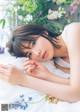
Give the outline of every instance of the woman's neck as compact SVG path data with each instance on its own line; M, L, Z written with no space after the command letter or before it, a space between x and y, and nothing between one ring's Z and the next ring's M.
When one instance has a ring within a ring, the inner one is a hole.
M68 51L67 47L65 43L61 37L62 36L58 36L58 39L60 39L60 43L59 43L61 46L61 48L58 48L54 47L54 57L68 57Z
M54 57L68 57L68 52L66 48L64 48L60 47L62 48L57 49L59 48L54 48Z

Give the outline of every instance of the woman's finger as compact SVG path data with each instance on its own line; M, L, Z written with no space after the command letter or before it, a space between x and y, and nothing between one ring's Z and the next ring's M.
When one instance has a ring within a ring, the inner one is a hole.
M35 68L35 65L26 65L28 66L24 66L25 71L26 70L30 67Z
M34 68L35 67L30 67L27 69L27 73L31 74Z
M4 74L5 72L6 74L6 70L2 68L0 68L0 73Z
M34 61L34 65L36 66L40 66L41 64L41 63L35 60Z
M0 75L4 74L4 73L0 71Z
M9 69L8 68L8 66L6 65L1 64L0 67L1 68Z
M3 80L8 82L8 78L2 77L0 77L0 80Z
M0 78L8 78L8 76L0 72Z
M34 62L35 61L26 61L25 63L24 61L24 66L31 65L32 64L33 66Z
M5 75L8 76L9 76L10 70L5 68L0 68L0 73Z
M27 71L28 74L32 74L30 73L32 72L30 68L28 68Z

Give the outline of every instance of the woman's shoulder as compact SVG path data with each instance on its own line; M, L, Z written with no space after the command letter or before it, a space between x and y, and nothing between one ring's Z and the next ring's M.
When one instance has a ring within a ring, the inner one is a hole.
M69 43L70 44L72 40L73 43L77 40L75 39L79 40L80 40L80 22L75 22L73 23L72 23L67 26L66 35L67 43ZM77 38L75 38L75 37L76 37Z
M70 29L68 30L73 29L75 28L76 30L76 27L80 27L80 22L75 22L71 23L64 27L68 29L66 30Z
M63 32L62 31L62 36L63 40L67 43L68 39L70 42L70 38L72 38L73 40L74 34L76 36L80 35L80 22L74 22L72 23L71 23L65 26Z
M76 35L79 31L80 33L80 22L75 22L71 23L65 26L63 32L61 32L66 34L66 36L67 36L71 34L73 34L73 36L76 32Z
M67 41L68 36L70 40L71 35L77 34L79 32L80 34L80 22L74 22L72 23L71 23L65 26L63 30L61 35L64 41L67 42ZM73 37L73 36L72 35L72 37Z
M65 26L63 30L64 32L65 28L67 30L73 28L80 27L80 22L75 22L71 23Z

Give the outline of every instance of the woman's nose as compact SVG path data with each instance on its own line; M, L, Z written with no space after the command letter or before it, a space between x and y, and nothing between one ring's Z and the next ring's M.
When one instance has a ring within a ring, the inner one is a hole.
M35 51L37 50L33 50L33 52L36 56L40 56L40 50Z

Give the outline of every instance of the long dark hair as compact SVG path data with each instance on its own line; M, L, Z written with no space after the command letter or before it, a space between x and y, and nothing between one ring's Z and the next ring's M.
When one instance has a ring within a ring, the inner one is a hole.
M43 27L39 25L31 24L27 24L25 25L19 26L12 32L12 36L7 45L7 46L9 49L10 54L14 56L21 57L25 57L26 56L23 52L22 54L21 47L25 47L21 44L21 42L25 42L25 41L30 43L33 42L34 42L41 36L49 40L53 45L54 46L57 48L60 48L60 46L54 43L53 38L57 39L56 38L58 35L59 37L59 34L52 32Z

